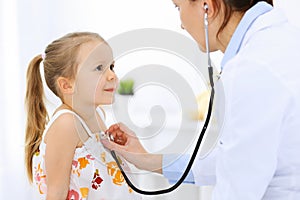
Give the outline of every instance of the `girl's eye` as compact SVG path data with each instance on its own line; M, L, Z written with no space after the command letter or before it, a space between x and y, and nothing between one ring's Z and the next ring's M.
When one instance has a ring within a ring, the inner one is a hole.
M98 65L96 68L96 71L101 71L103 66L102 65Z
M113 71L114 71L114 64L111 64L110 66L110 70Z

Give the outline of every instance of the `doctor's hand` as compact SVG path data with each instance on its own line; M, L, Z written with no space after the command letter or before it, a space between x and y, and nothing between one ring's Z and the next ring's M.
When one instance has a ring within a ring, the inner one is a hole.
M109 127L109 128L106 132L112 140L102 139L101 141L104 146L109 149L114 151L123 157L129 162L133 164L138 168L143 170L152 171L159 173L162 173L161 167L162 167L162 154L152 154L146 151L133 131L128 128L128 127L121 123L117 123Z

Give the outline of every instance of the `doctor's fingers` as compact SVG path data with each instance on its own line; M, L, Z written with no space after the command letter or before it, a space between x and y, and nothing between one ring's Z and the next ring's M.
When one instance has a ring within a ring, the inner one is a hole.
M122 135L125 134L128 136L135 137L136 137L136 134L124 124L120 122L120 123L115 124L110 126L108 130L106 132L114 133L118 133L120 137L121 133Z
M125 142L126 144L128 138L126 134L122 131L120 129L116 129L118 130L114 130L113 132L108 132L108 135L111 140L116 143L120 145L125 145Z
M123 140L125 144L126 140L127 142L128 135L129 134L127 134L119 128L119 126L114 125L108 128L105 132L108 137L109 137L109 139L115 142L118 140L119 142L116 143L120 143L120 140Z
M123 152L125 149L124 145L121 145L116 143L112 141L110 141L106 139L102 139L100 140L104 147L110 150L113 150L119 153Z
M140 148L139 145L134 142L123 145L120 145L112 141L110 141L106 139L102 139L100 140L104 147L110 150L116 151L115 152L119 155L120 155L130 162L134 162L134 157L138 155L142 155L142 157L145 153L149 153L141 146Z

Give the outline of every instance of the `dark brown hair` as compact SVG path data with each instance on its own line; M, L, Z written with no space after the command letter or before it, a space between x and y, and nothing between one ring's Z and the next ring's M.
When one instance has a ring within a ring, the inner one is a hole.
M218 31L218 33L217 35L224 29L231 17L233 12L240 12L244 13L245 12L252 7L257 3L261 1L265 2L273 6L273 0L216 0L216 6L220 11L220 1L222 1L223 2L225 6L224 11L224 20Z
M243 13L245 12L252 7L257 3L261 1L265 2L273 6L273 0L215 0L213 6L217 9L217 15L220 11L222 3L224 6L224 18L223 22L218 31L217 36L218 38L218 36L223 29L225 28L229 21L231 17L233 12L239 12ZM198 1L196 0L190 0L193 1Z
M98 34L87 32L77 32L68 34L54 41L46 47L45 56L39 55L32 59L28 67L26 80L27 84L25 101L25 105L27 113L25 144L25 164L29 180L31 183L33 179L32 166L32 159L35 153L38 153L40 144L42 140L42 135L48 120L48 115L44 101L44 95L43 84L40 69L40 64L43 60L45 82L47 85L54 94L61 98L60 92L58 90L56 81L58 77L75 78L77 70L78 64L77 58L80 47L83 44L92 41L104 41Z

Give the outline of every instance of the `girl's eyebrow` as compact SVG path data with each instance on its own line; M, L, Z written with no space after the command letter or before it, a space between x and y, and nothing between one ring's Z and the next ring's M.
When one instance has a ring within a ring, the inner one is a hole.
M103 61L103 62L100 63L105 67L110 67L111 65L115 65L115 60L108 62Z
M115 64L115 60L109 62L107 62L107 65L110 65Z
M101 59L97 60L94 62L92 63L99 64L105 64L103 65L108 64L114 64L115 62L115 60L110 61L104 60L106 59L102 60L103 59L99 60Z

